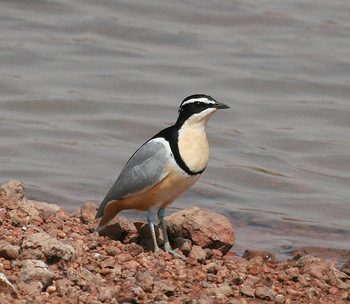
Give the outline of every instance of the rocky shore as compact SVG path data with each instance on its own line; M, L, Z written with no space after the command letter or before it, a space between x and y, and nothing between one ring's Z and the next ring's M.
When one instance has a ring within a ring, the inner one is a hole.
M87 202L72 214L55 205L29 200L25 197L24 186L16 181L12 181L0 188L0 303L183 303L234 303L238 304L255 303L350 303L350 260L339 270L321 258L303 253L296 254L293 260L278 262L271 253L248 250L240 257L230 250L234 242L234 234L230 221L224 216L193 207L169 216L167 220L171 241L187 259L176 258L163 252L156 256L150 249L150 237L147 225L143 223L135 223L123 217L117 217L102 235L98 235L94 230L97 223L94 218L98 206ZM163 236L159 235L160 246Z

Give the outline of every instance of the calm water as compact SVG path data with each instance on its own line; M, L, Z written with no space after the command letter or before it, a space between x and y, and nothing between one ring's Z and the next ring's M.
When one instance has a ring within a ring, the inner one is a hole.
M208 129L211 146L211 162L201 180L186 194L171 206L179 209L193 204L227 215L234 223L237 240L233 250L240 253L247 248L271 251L284 258L295 249L309 247L341 254L350 247L350 24L350 4L346 1L172 1L73 1L2 1L0 14L0 184L13 179L21 180L26 186L28 197L57 204L71 212L86 201L99 203L113 183L127 159L144 141L175 121L178 107L183 98L194 93L206 93L231 106L230 110L217 113L210 121ZM128 212L127 216L144 219L144 214Z

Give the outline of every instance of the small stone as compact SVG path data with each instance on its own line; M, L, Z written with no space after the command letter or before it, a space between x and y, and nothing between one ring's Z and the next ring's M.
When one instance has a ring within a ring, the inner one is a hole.
M300 273L298 268L294 267L289 267L291 268L286 269L286 273L288 277L288 280L293 281L298 281L299 275Z
M123 264L128 261L129 261L133 260L133 256L129 253L127 252L123 252L117 256L118 263Z
M241 294L248 297L254 297L255 295L254 296L254 292L253 288L247 285L242 285L240 291Z
M319 292L314 288L309 288L311 289L307 289L304 294L305 294L307 298L311 299L315 297L319 296Z
M342 271L348 275L350 276L350 259L342 266L341 271Z
M243 280L242 274L241 276L238 272L234 271L233 271L231 272L232 276L232 282L237 285L241 285L239 284L243 283L244 279Z
M216 301L207 295L202 294L201 296L200 294L200 298L197 300L197 304L214 304L215 302ZM196 303L195 301L194 303Z
M6 274L4 274L0 272L0 294L3 293L8 293L14 296L15 297L17 297L17 292L15 288L5 275Z
M211 251L211 255L217 258L221 258L223 256L223 252L219 251L221 250L216 249L212 249Z
M157 293L162 293L166 295L168 297L174 294L176 288L172 283L167 280L159 280L154 283L154 292Z
M144 250L143 247L135 243L131 243L130 245L126 247L126 250L134 257L138 256L140 254L145 251Z
M207 281L211 282L215 282L217 279L216 275L212 273L208 273L207 276Z
M257 287L255 291L255 296L260 299L270 301L274 299L275 297L275 293L273 289L266 287Z
M135 225L134 224L130 219L120 216L116 216L105 229L100 232L99 233L100 236L106 236L111 239L115 240L119 240L123 242L136 242L138 238L138 232Z
M17 260L19 256L19 250L20 248L21 247L12 245L5 241L0 241L0 257L2 257L8 260Z
M244 253L242 257L247 259L248 260L258 256L262 258L265 262L274 263L276 263L276 258L272 253L264 251L253 250L247 249Z
M43 215L45 213L47 213L47 215L50 213L55 213L62 209L62 208L55 204L43 202L36 201L32 200L28 200L28 204L34 207L38 210L39 210L40 215L44 220ZM44 216L45 218L45 215Z
M97 299L98 301L110 303L110 301L114 298L116 293L116 289L112 286L109 286L105 287L101 287L100 292L97 297Z
M176 237L173 241L173 247L177 249L181 250L184 255L187 256L189 255L192 249L192 244L191 240L181 237Z
M49 263L56 263L60 260L69 261L73 256L75 252L74 248L71 245L65 244L58 240L43 232L43 233L30 234L25 236L21 247L23 258L27 254L26 252L37 251L39 248L46 257Z
M137 261L133 260L132 260L125 262L123 265L124 268L128 270L136 270L140 265Z
M279 281L286 281L288 280L288 276L286 272L284 271L282 271L278 273L277 276L277 277Z
M154 284L154 278L153 276L149 271L143 272L140 271L136 273L136 280L139 286L146 292L151 292L153 288Z
M349 292L348 291L344 291L341 295L341 299L344 300L348 299L349 295Z
M108 255L112 256L116 256L121 253L121 250L117 247L113 246L109 246L105 248L106 251Z
M298 291L295 290L291 288L287 288L286 292L288 293L286 294L292 295L290 296L294 296L293 297L298 295Z
M285 296L281 294L277 294L279 295L276 295L275 299L275 303L278 304L283 304L285 299Z
M194 258L196 260L201 263L204 263L206 259L206 253L201 246L193 245L192 248L192 250L189 256L190 257Z
M55 286L51 285L46 288L46 292L48 292L50 294L54 293L55 291L56 293L56 289L57 290Z
M202 281L202 283L201 283L203 288L212 288L213 286L214 285L206 281Z
M77 209L72 213L72 216L79 218L83 221L83 223L87 224L91 222L94 222L98 207L96 204L91 203L87 202L88 203L85 203Z
M17 282L17 285L20 290L31 298L33 298L40 295L43 290L43 286L41 282L37 280L35 280L28 283L26 283L22 281Z
M2 202L6 200L11 200L20 203L25 203L27 202L27 198L25 196L25 188L23 184L18 181L14 180L13 180L8 183L1 186L0 191L0 197Z
M23 266L19 274L19 281L21 281L27 284L28 284L34 281L39 281L42 285L42 290L44 290L47 286L51 284L51 283L55 277L55 275L42 260L26 260L23 262Z
M346 283L341 281L336 274L335 269L329 264L324 260L320 258L311 256L304 256L297 261L296 266L300 268L300 273L304 274L308 274L310 276L318 279L325 282L330 285L335 286L335 285L339 288L345 288L350 287Z
M211 262L206 265L205 266L206 269L208 273L211 273L216 274L217 272L221 267L221 266L218 262L214 261L216 262Z
M222 296L227 297L231 296L233 293L232 289L227 283L223 283L218 287L216 287L211 290L214 294L216 298L222 298Z

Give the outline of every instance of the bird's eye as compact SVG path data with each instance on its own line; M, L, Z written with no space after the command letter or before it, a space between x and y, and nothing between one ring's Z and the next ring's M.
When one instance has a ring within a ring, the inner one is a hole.
M195 102L195 105L197 108L200 107L201 103L199 102Z

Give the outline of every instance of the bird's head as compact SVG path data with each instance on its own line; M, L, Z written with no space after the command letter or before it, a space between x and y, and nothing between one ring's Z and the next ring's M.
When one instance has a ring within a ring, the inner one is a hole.
M213 114L215 112L219 109L226 109L231 108L223 103L218 102L209 95L199 94L188 96L188 97L184 99L179 108L179 116L176 124L179 126L183 125L186 121L190 120L197 121L203 121L205 124Z

